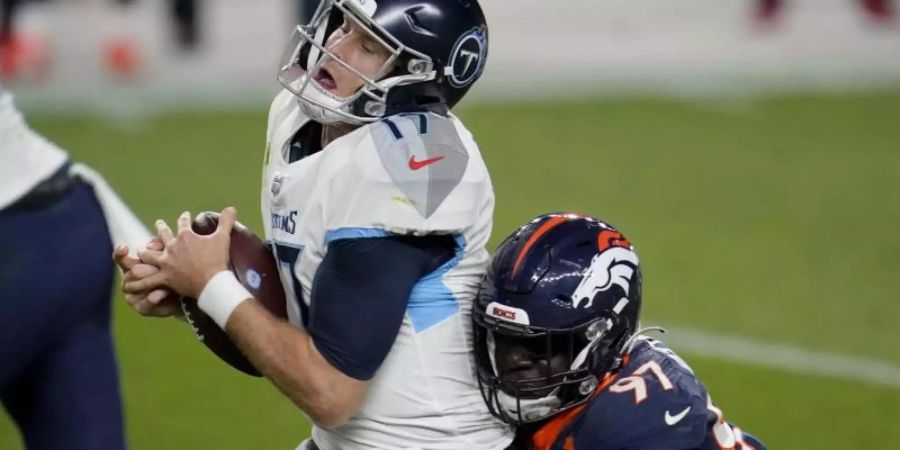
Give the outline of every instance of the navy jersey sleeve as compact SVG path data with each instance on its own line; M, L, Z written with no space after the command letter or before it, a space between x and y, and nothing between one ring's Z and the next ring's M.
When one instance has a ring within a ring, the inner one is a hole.
M437 269L455 255L455 243L451 236L391 236L387 237L334 240L329 245L328 250L316 272L311 295L308 330L318 351L336 368L346 375L359 380L371 379L384 360L393 344L402 323L412 289L421 278Z
M646 450L699 449L708 433L707 393L705 388L686 366L658 341L648 339L638 343L616 381L594 398L580 423L572 433L576 449Z

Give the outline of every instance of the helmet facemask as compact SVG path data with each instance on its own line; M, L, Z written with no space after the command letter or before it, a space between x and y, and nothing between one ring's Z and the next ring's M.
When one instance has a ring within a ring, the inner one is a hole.
M477 309L473 311L475 348L479 385L484 399L492 413L506 422L517 425L537 422L583 403L594 393L602 376L617 367L621 356L621 346L629 333L614 326L613 319L600 318L574 328L552 329L508 323ZM524 347L540 362L537 377L522 378L522 373L497 360L510 348L507 344Z
M311 119L322 124L343 123L358 125L379 120L386 113L387 98L391 88L435 79L437 75L432 59L406 46L372 20L376 3L363 0L323 0L309 24L296 27L281 62L278 77L280 83L297 97L303 112ZM369 40L382 48L388 56L381 67L372 74L363 73L328 49L328 38L337 31L342 22L366 33ZM315 79L322 76L323 67L329 60L357 78L363 85L354 93L343 98L330 91Z

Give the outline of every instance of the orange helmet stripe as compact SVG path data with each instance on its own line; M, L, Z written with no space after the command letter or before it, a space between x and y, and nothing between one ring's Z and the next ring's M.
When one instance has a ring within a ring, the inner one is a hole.
M525 244L519 254L516 260L512 270L511 276L515 276L520 268L521 264L528 252L537 242L542 236L558 225L568 220L568 218L560 215L561 216L555 216L541 225Z

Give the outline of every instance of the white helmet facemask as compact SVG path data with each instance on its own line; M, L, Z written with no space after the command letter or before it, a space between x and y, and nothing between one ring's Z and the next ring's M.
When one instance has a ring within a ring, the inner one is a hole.
M295 95L302 110L310 119L323 124L346 123L358 125L379 120L387 112L387 96L391 88L435 79L437 75L430 58L404 45L372 20L377 8L376 2L364 0L323 0L309 24L296 27L279 66L278 80L284 87ZM370 39L385 49L388 57L373 76L367 76L333 53L325 46L332 31L328 29L333 14L341 15L344 21L352 23L368 34ZM362 81L362 87L348 97L341 97L331 92L314 79L322 67L328 61L332 61L357 77ZM402 55L407 63L403 73L385 78L397 67Z

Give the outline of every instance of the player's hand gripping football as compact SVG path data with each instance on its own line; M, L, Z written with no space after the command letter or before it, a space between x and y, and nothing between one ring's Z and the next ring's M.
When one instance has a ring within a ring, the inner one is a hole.
M195 233L191 228L191 213L183 212L178 219L177 234L174 234L167 224L161 220L156 221L158 236L164 246L163 250L145 249L137 253L143 263L158 267L159 271L142 278L122 283L125 294L139 294L163 287L167 287L184 296L197 298L213 275L228 268L231 231L236 221L237 212L234 208L229 207L221 212L216 231L209 235L202 236Z
M132 308L142 315L154 317L180 316L183 314L180 305L180 295L167 288L158 288L139 293L125 293L125 300ZM128 246L120 245L114 251L113 258L122 273L122 284L144 278L159 272L159 267L143 263L138 258L133 258L128 255L129 250ZM164 247L161 240L156 236L145 246L149 250L161 251Z

